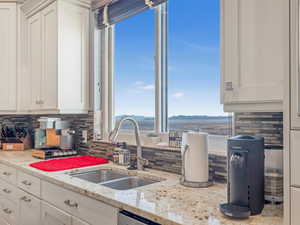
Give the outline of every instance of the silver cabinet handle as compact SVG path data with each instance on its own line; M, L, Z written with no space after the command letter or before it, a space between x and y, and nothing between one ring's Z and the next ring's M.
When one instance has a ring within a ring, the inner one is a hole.
M44 104L44 101L42 100L36 100L36 102L35 103L39 105Z
M9 190L5 188L6 189L1 190L4 192L8 194L12 193L11 192L11 190Z
M31 186L33 184L29 181L25 180L21 182L23 183L23 184L27 186Z
M3 175L8 176L10 176L12 174L8 172L3 172Z
M234 87L233 82L225 82L225 90L228 91L233 91L234 89Z
M22 201L27 202L31 202L31 199L25 196L24 195L21 199Z
M12 212L13 211L8 208L4 208L6 209L3 209L3 212L7 214L11 214Z
M74 202L73 204L71 201L72 200L65 200L64 203L68 206L74 208L78 208L78 203Z

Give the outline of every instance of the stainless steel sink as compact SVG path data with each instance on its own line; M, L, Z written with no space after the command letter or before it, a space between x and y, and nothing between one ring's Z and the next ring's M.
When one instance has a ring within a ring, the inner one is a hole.
M126 177L121 179L115 180L101 184L103 185L110 188L118 190L127 190L143 186L159 182L151 179L134 176L132 177Z
M143 177L136 176L132 176L109 169L97 169L97 170L82 172L76 172L68 174L72 177L80 179L97 184L98 184L117 190L127 190L159 182L159 181Z
M94 183L101 183L126 177L128 177L127 175L123 174L107 169L101 169L97 170L91 171L76 173L71 173L70 176L78 178L84 180Z

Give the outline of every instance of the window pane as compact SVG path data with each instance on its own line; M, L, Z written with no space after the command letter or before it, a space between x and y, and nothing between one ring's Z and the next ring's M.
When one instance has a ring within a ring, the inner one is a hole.
M202 131L214 135L221 135L215 138L219 139L223 136L231 134L231 116L223 112L223 108L220 102L220 29L219 19L220 6L219 0L202 1L196 0L190 0L186 1L169 1L169 66L168 70L169 76L169 130L185 130Z
M155 100L155 63L154 59L155 49L155 24L154 10L148 10L148 11L121 22L116 25L115 30L115 116L116 114L115 121L125 116L129 116L138 120L141 130L146 131L154 130ZM130 123L125 123L122 128L126 130L131 129Z

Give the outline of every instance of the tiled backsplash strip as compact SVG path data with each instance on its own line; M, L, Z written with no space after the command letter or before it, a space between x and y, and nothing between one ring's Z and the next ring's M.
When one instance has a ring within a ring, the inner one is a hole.
M235 115L235 134L247 134L265 136L266 149L277 149L279 150L283 148L283 118L282 113L239 113ZM112 147L106 143L93 142L93 114L92 112L86 115L47 115L50 117L60 117L63 119L72 121L72 127L76 132L76 146L81 154L90 154L105 157L110 156ZM181 174L181 156L180 151L174 151L161 149L153 149L144 147L143 150L143 156L150 161L150 166L155 169ZM281 171L267 171L266 176L266 199L279 202L282 200L283 192L283 177ZM226 156L219 154L209 154L210 177L219 182L227 182L227 161ZM29 115L27 116L0 116L0 123L4 120L9 120L13 122L26 122L32 125L35 129L38 125L37 119L41 116L37 115ZM88 130L88 142L83 144L82 139L82 130ZM134 147L131 147L131 151L134 156L135 152Z

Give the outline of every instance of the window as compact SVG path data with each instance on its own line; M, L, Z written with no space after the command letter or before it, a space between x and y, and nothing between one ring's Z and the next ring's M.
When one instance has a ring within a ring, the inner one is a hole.
M137 120L142 131L154 131L155 103L155 62L154 58L155 54L155 19L154 10L148 10L144 12L121 22L115 25L115 61L114 72L115 76L114 83L114 100L115 122L126 115L134 118ZM125 123L122 127L123 130L132 130L131 123Z
M106 60L104 66L109 67L102 71L102 83L104 88L102 98L102 117L105 124L108 120L108 125L102 126L105 134L112 130L114 122L124 116L129 116L137 119L142 131L161 133L171 130L187 131L189 130L206 132L216 137L215 141L223 144L226 136L231 135L231 124L232 116L223 112L223 108L220 102L220 63L219 0L204 1L190 0L188 1L172 1L159 5L153 10L148 10L135 16L120 22L108 29L103 30L104 41L101 46L102 54ZM132 129L128 123L123 126L123 131L127 131Z
M223 107L220 103L220 55L219 8L219 0L202 1L196 0L190 0L188 1L169 1L168 9L169 21L169 42L169 55L168 59L169 65L168 69L169 79L168 85L169 91L169 108L169 130L185 130L202 131L214 135L231 135L231 116L223 113Z

